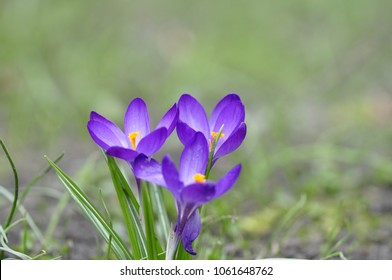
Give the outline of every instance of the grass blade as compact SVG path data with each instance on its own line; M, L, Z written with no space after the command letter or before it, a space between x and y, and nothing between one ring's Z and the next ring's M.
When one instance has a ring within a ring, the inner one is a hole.
M29 226L40 243L43 244L44 240L44 237L42 233L32 218L28 213L25 208L21 205L20 204L17 208L17 209L20 214L25 217ZM2 186L0 186L0 195L3 195L7 200L12 201L14 200L13 194L6 189ZM8 230L14 223L7 228L5 229Z
M19 181L17 171L12 159L3 141L0 138L0 144L5 153L13 172L14 178L14 185L15 187L12 207L9 215L5 224L5 228L7 228L10 224L17 207L17 204L19 192Z
M21 194L21 196L19 200L19 205L23 204L24 201L27 195L33 186L44 176L51 170L51 166L49 165L38 173L26 186ZM64 155L64 153L61 153L54 161L56 164L61 160Z
M145 229L147 241L147 245L148 259L154 260L158 259L157 239L155 234L154 225L154 218L153 213L150 196L149 195L148 185L146 184L142 184L141 192L142 194L142 206L145 225Z
M55 163L45 156L46 159L56 172L60 180L68 191L77 204L78 204L92 224L94 225L106 242L111 242L113 251L116 255L118 259L134 259L131 253L127 248L124 243L118 235L105 220L101 214L89 200L81 189L73 182L71 178L58 167Z
M102 203L107 216L110 227L112 227L112 221L110 213L103 198L102 192L100 188L99 192L100 194L100 198ZM110 234L108 245L106 256L106 259L109 260L111 251L111 243L112 237Z
M130 188L121 171L118 167L113 157L108 156L107 159L108 167L109 167L113 182L121 208L130 243L132 248L135 259L143 259L147 257L147 253L145 241L145 237L140 223L139 216L136 209L139 205L135 205L131 197L128 201L125 190Z
M156 207L158 217L158 221L161 228L162 235L162 239L166 242L167 242L170 229L170 224L166 209L164 203L162 188L154 184L150 183L149 185L150 195L153 203ZM165 244L165 248L166 246L168 244Z
M6 252L15 256L19 258L19 259L28 260L32 258L27 255L22 253L14 250L8 247L7 244L8 240L7 239L6 232L3 228L1 224L0 225L0 251L3 255L4 252ZM4 257L0 258L3 259L3 258Z

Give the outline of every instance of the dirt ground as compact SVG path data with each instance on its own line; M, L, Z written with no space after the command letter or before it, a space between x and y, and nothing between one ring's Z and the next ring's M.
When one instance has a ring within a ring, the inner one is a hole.
M51 248L44 248L37 244L33 247L37 254L42 248L46 250L51 257L59 257L63 259L99 259L105 255L105 246L94 228L71 200L61 216L59 223L52 237L53 242ZM347 259L368 259L373 260L392 259L392 246L391 248L392 226L391 220L392 214L392 189L383 187L371 186L364 193L368 201L369 212L382 216L380 224L369 232L368 239L359 245L354 234L349 234L338 250L342 252ZM320 259L320 249L326 241L322 237L315 228L308 228L312 233L311 238L304 238L293 233L289 234L283 242L279 243L279 248L273 248L267 257L278 258ZM45 229L47 221L51 218L56 203L54 199L44 199L35 195L30 201L26 201L26 207L35 220L39 228ZM256 257L262 255L268 241L268 233L266 237L261 235L259 239L252 237L251 245L247 253ZM228 244L226 250L232 253L232 259L244 259L243 248L237 248L232 244ZM19 243L20 232L14 230L9 234L10 245ZM298 222L306 227L306 221L300 218ZM336 255L333 259L340 259Z

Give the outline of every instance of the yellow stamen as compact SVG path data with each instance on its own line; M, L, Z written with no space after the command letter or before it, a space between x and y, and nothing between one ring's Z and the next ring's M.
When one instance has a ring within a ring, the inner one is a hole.
M216 137L218 136L219 132L213 132L215 131L211 132L211 140L209 140L210 149L212 149L212 146L215 141ZM221 133L219 138L223 138L224 137L224 133Z
M196 183L204 183L206 181L205 176L205 175L198 173L196 173L193 177Z
M211 137L213 141L214 141L217 136L218 136L219 132L211 132ZM220 138L223 138L224 137L224 133L221 133L220 136Z
M132 132L128 134L128 137L131 143L132 149L135 150L136 150L136 139L140 134L140 139L141 137L141 133L137 131L136 132Z

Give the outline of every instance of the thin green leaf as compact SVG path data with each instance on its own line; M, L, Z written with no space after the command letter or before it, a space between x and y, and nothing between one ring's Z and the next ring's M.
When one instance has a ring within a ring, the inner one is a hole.
M156 206L155 208L157 212L159 225L160 225L160 231L162 234L162 239L166 242L167 242L170 229L170 224L163 197L162 188L154 184L150 183L149 186L150 195L154 206ZM167 245L166 243L165 246Z
M105 202L102 194L102 190L101 189L99 190L100 198L102 203L107 216L110 227L112 228L112 221L111 217L110 212L109 212ZM111 249L111 243L112 237L110 234L108 245L106 256L107 261L110 257Z
M8 217L5 224L5 228L7 228L10 224L17 207L17 204L19 192L19 181L17 171L12 159L3 141L0 138L0 144L5 153L13 172L14 178L14 194L12 207Z
M148 259L153 260L154 260L158 259L157 240L155 233L154 226L154 219L152 207L147 184L143 184L141 189L142 195L142 206L144 218L145 225L145 229L147 241L147 245Z
M51 166L49 165L38 173L26 186L21 194L18 205L21 205L24 201L27 195L33 186L45 175L51 170ZM64 153L61 153L54 161L56 164L61 160L64 155Z
M29 260L32 258L27 255L9 248L7 244L8 240L7 239L6 232L0 223L0 249L1 253L2 253L6 252L15 256L19 258L20 259ZM2 257L1 259L3 259Z
M22 243L23 253L26 254L27 252L27 245L28 233L29 233L28 229L28 225L26 217L24 217L23 222L23 234Z
M140 208L139 204L133 192L132 191L130 186L127 180L121 171L116 162L115 160L113 166L119 179L122 184L122 187L127 196L127 197L133 205L137 212L138 214ZM107 156L105 152L102 150L104 156L107 161L110 156Z
M96 228L106 242L109 242L111 235L112 237L113 251L116 255L118 259L135 259L132 255L116 232L110 227L105 220L102 215L89 200L82 190L77 186L67 174L58 167L55 163L45 156L45 157L56 172L60 180L71 195L75 202L80 206L84 213L90 221Z
M20 204L17 208L19 213L26 218L28 224L34 233L34 234L40 243L42 244L44 240L43 234L42 233L32 218L28 213L25 208L21 205ZM0 186L0 194L10 201L14 200L13 194L8 191L7 189L2 186ZM12 223L7 229L8 230L13 227L13 225L16 223Z
M108 156L107 159L108 167L109 167L113 182L117 195L118 199L122 212L126 228L128 233L129 241L131 245L135 259L142 259L147 257L147 254L145 242L145 237L140 223L138 214L132 201L128 200L126 196L125 189L131 189L122 174L115 161L112 157Z
M176 254L174 259L177 260L190 260L192 259L192 255L187 252L186 251L183 246L181 240L178 245Z

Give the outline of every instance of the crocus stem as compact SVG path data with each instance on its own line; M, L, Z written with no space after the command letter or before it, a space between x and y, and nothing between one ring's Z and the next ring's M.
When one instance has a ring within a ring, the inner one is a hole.
M166 260L173 260L175 252L176 252L178 246L179 240L179 236L171 229L169 234L167 242L166 255Z

